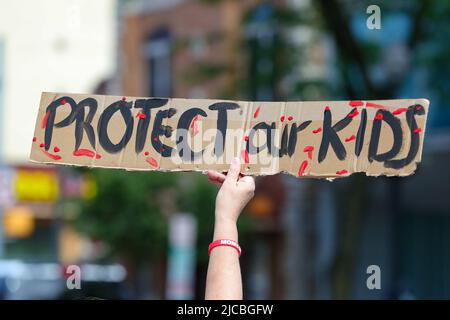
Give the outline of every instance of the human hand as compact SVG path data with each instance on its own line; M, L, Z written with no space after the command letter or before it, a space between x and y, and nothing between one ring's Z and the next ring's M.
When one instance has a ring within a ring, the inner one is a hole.
M229 221L236 223L241 212L246 205L253 196L254 195L255 185L254 178L249 176L240 176L241 166L240 158L234 158L231 163L230 168L227 175L214 171L207 171L209 181L217 185L221 186L216 198L216 210L215 212L216 220L223 221Z

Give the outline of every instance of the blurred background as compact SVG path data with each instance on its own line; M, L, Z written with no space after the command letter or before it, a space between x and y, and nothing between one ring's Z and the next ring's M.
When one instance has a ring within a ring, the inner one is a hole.
M258 178L256 194L240 220L240 242L244 249L241 260L245 297L255 299L450 299L450 80L450 1L425 1L282 0L278 1L236 0L197 1L193 0L64 0L0 1L0 299L52 299L94 297L109 299L203 299L207 262L207 245L212 239L215 187L208 184L205 176L197 173L139 173L101 169L90 170L36 165L28 161L41 91L142 96L263 100L322 100L428 98L431 102L422 161L415 175L404 178L366 177L360 174L334 182L277 175ZM81 267L81 289L70 290L67 284L69 264ZM366 282L370 265L380 266L381 290L369 290ZM369 28L367 8L374 3L380 8L381 29Z

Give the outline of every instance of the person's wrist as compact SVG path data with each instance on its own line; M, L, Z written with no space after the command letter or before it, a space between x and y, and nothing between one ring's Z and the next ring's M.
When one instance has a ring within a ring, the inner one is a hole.
M218 224L236 224L239 214L235 212L232 210L216 210L215 215L215 223Z
M217 214L215 218L214 231L214 240L223 239L228 239L236 241L238 240L237 223L236 219L232 217L231 218L226 216L218 215Z

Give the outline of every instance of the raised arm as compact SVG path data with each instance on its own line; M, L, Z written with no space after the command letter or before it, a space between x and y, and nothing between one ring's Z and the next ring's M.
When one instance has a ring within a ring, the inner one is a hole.
M235 158L232 162L229 170L226 176L220 173L212 171L208 172L208 179L214 183L221 186L216 198L216 203L214 233L213 241L220 240L231 240L238 243L238 232L236 224L239 216L244 207L253 196L255 187L254 178L247 176L240 176L241 165L239 158ZM233 299L237 300L243 298L242 287L242 283L239 260L239 254L235 247L224 246L218 246L211 250L207 274L205 299L220 299L229 300Z

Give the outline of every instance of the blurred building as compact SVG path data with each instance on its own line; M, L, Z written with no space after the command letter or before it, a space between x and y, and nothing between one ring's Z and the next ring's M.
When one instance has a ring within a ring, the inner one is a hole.
M243 12L244 1L240 2L227 2L216 5L206 5L196 1L134 1L125 10L120 40L123 45L121 57L121 73L120 77L124 93L128 95L197 98L213 97L222 93L218 91L231 81L231 72L226 72L217 78L211 79L215 70L230 64L236 57L235 52L240 20L240 16ZM210 74L201 74L201 70L205 72Z
M92 92L100 81L111 76L115 71L116 41L116 0L86 1L63 1L45 0L37 2L31 2L23 0L15 1L1 0L0 5L0 41L2 80L3 91L1 89L0 104L2 112L1 130L3 157L10 162L23 163L28 159L41 92L45 91L68 92Z
M0 178L2 182L0 198L0 219L4 227L0 229L0 283L5 279L10 292L6 297L37 298L53 298L65 289L61 268L46 268L48 279L34 279L32 275L23 275L28 280L7 278L12 274L19 275L21 270L32 262L64 265L81 261L92 256L94 248L71 229L61 215L62 210L70 213L72 206L62 208L59 204L61 200L79 199L87 185L92 182L67 168L32 165L28 160L41 92L93 92L99 82L112 76L115 71L116 54L117 2L113 0L85 1L46 0L34 2L26 1L6 1L0 0ZM8 262L1 259L15 259L17 268L8 268Z

